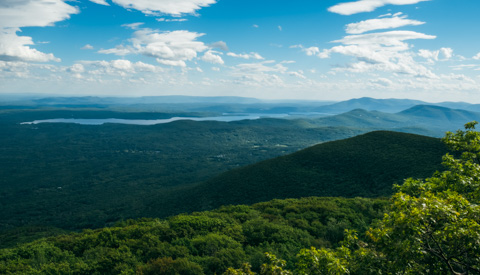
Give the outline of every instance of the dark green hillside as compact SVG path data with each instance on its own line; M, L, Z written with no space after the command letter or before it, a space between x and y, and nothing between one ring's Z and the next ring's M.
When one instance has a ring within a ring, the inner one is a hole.
M441 168L441 157L448 150L438 139L410 134L382 131L378 131L343 140L324 143L295 153L224 173L194 188L186 200L195 205L195 209L207 209L227 204L250 203L269 200L275 198L292 198L308 196L335 196L352 197L359 196L370 197L387 196L392 193L392 184L401 183L408 177L421 178L429 176L435 171Z
M81 233L52 237L8 249L0 250L0 274L202 274L221 274L229 267L239 268L244 262L251 262L253 270L258 271L262 263L266 261L264 253L269 252L289 261L288 268L293 268L296 254L300 249L311 246L336 247L343 237L344 229L354 229L363 233L374 220L380 219L387 204L387 200L358 198L352 199L311 197L300 199L278 200L252 205L224 206L214 211L174 216L165 220L153 219L127 220L109 228L94 230L86 230Z

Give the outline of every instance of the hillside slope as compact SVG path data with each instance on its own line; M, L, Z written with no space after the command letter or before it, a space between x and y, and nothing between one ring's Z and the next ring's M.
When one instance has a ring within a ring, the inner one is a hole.
M393 183L402 183L404 179L409 177L422 178L430 176L434 171L441 169L441 158L447 151L446 147L437 139L423 136L394 132L378 131L343 140L329 142L311 147L289 155L276 158L224 173L184 192L183 197L175 197L176 202L188 201L190 206L194 205L195 209L211 209L221 205L234 204L248 204L278 198L295 198L308 196L375 197L391 195Z
M266 261L264 253L270 252L289 262L289 267L294 268L295 256L302 248L314 246L336 247L343 238L344 229L352 229L363 233L372 222L382 216L387 200L358 198L353 199L308 197L301 199L277 200L247 206L243 205L222 207L214 211L177 215L164 220L154 219L127 220L112 227L53 237L15 246L10 249L0 249L0 274L169 274L223 274L228 267L240 268L243 263L250 262L254 271L259 272L261 263Z

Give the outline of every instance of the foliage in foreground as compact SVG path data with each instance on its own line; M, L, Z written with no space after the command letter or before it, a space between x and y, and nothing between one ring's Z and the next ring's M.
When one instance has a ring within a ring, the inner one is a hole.
M355 232L347 230L347 235L341 246L335 249L315 248L301 250L298 256L296 273L301 274L480 274L480 189L480 133L473 130L477 122L472 122L465 125L466 131L448 132L443 140L451 149L462 152L458 159L448 154L444 156L444 164L448 170L435 173L432 177L425 180L408 179L402 186L397 186L397 193L392 197L389 209L382 220L367 231L368 242L359 241Z
M226 206L214 211L194 213L190 215L178 215L165 220L153 219L129 220L118 224L114 227L95 230L86 230L81 233L52 237L8 249L0 250L0 274L223 274L228 268L250 270L267 274L278 274L275 270L281 269L281 262L286 270L294 268L295 255L300 249L311 246L328 247L336 247L343 238L344 227L364 231L373 220L381 218L388 200L357 198L353 199L333 198L312 198L276 200L249 206ZM251 267L243 264L247 262L251 263Z

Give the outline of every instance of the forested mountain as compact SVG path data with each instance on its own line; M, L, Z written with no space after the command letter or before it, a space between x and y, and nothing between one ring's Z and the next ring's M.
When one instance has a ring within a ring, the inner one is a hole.
M395 132L377 131L347 139L329 142L317 145L292 154L268 160L224 173L199 185L175 194L170 194L172 199L162 198L152 205L151 209L164 209L163 203L174 204L178 201L178 208L190 211L197 209L211 209L222 205L235 204L249 204L277 198L297 198L307 196L374 197L389 196L393 191L393 184L400 184L407 177L422 178L427 177L437 170L441 169L441 158L447 151L446 147L438 139L417 135Z

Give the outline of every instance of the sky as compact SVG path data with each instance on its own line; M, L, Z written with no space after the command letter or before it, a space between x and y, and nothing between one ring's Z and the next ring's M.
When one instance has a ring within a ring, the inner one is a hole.
M34 93L76 96L152 96L159 95L230 96L253 97L267 99L343 100L362 97L419 99L431 102L450 101L463 101L480 104L480 37L478 33L480 0L295 0L80 0L74 1L52 0L0 0L0 94Z

